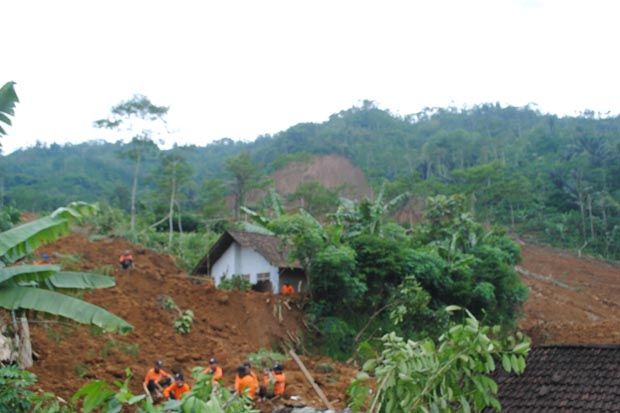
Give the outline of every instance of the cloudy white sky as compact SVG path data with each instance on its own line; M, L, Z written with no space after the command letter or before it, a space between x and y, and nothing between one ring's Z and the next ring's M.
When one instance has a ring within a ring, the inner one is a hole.
M15 80L20 100L13 126L2 140L5 153L40 142L77 142L100 138L115 140L121 137L92 128L92 122L107 115L111 106L137 92L146 95L156 104L170 106L169 123L175 134L165 137L168 146L173 142L201 144L224 137L249 140L262 133L274 133L301 121L323 121L332 113L369 99L398 114L414 113L426 106L471 105L483 102L524 105L535 101L542 111L572 115L586 108L602 112L620 113L619 1L475 0L392 1L334 0L163 1L145 0L7 1L0 2L1 17L0 82Z

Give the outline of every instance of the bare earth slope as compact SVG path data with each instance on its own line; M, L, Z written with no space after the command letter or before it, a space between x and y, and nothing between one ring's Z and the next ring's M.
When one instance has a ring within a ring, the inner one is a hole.
M309 162L293 162L278 170L273 173L272 177L275 183L277 191L282 194L289 194L295 192L300 183L308 181L317 181L327 188L334 189L344 187L343 195L357 199L372 195L372 191L362 170L352 164L350 160L345 157L338 155L314 156Z
M248 353L264 348L271 349L287 338L289 334L301 334L302 314L293 306L291 310L282 307L282 323L274 314L274 304L279 298L267 293L245 292L224 292L198 280L189 279L175 266L171 257L160 255L149 250L139 249L123 240L113 239L90 242L82 235L74 234L39 250L51 254L78 254L81 258L77 268L88 270L114 265L113 275L117 281L116 288L94 291L86 295L87 300L105 308L124 318L134 326L135 330L126 336L99 333L88 327L71 324L52 324L40 319L31 324L33 347L40 357L31 371L38 375L41 387L55 392L64 398L69 397L85 382L94 378L113 380L122 378L126 367L130 367L137 377L133 381L133 391L141 392L141 380L155 359L162 359L168 368L176 367L188 373L191 367L206 364L210 357L218 357L225 372L225 383L232 384L234 377L234 369L246 359ZM344 388L354 374L352 368L334 364L334 371L327 374L314 373L331 400L342 399ZM195 315L192 331L187 335L177 334L173 327L175 312L163 309L157 300L160 295L171 296L181 309L192 309ZM287 395L300 395L305 402L319 406L320 402L293 361L288 361L285 366L289 383ZM118 254L126 249L133 249L136 268L129 271L119 271L115 266ZM311 372L319 361L332 363L330 360L303 358Z
M522 245L523 261L521 265L529 274L521 276L530 289L530 296L524 307L524 317L520 322L520 327L538 344L620 344L620 268L601 261L586 257L577 257L566 252L546 247L527 245Z

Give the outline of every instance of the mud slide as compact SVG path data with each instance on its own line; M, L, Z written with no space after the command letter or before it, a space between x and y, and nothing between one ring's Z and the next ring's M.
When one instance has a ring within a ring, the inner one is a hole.
M134 331L127 335L102 334L96 329L39 317L31 324L33 347L39 358L32 370L39 378L40 387L68 399L82 384L92 379L118 380L124 377L125 368L130 367L136 376L132 382L133 392L140 392L142 378L155 359L162 359L168 368L182 369L189 376L190 367L205 365L210 357L218 358L225 372L224 383L233 384L234 370L251 353L263 348L269 349L276 348L291 335L300 337L303 333L302 313L293 306L289 309L282 305L282 321L274 310L274 305L280 298L269 293L243 292L226 292L216 289L201 280L189 278L176 267L173 259L133 245L121 239L107 239L91 242L83 235L74 234L55 243L40 249L37 253L47 253L57 262L70 262L74 269L111 272L118 284L114 288L89 292L85 297L88 301L101 306L124 318L134 326ZM331 400L340 400L336 404L342 408L344 390L356 372L351 368L325 359L304 357L303 359ZM288 384L287 396L300 396L300 402L320 406L320 401L293 361L286 361L285 366ZM170 296L182 310L191 309L195 315L191 332L186 335L178 334L172 326L177 313L162 308L161 301L162 296ZM134 251L135 269L121 271L116 266L117 256L126 249ZM334 370L326 372L324 364L331 364ZM270 412L270 404L260 408Z
M587 257L578 257L567 252L546 247L527 245L522 245L522 279L530 288L529 298L524 307L524 317L518 326L529 335L536 344L620 344L620 267Z

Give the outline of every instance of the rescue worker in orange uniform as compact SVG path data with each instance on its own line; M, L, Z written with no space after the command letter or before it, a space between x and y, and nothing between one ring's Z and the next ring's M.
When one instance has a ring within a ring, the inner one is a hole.
M259 393L262 398L270 398L279 397L283 396L285 389L285 384L286 380L285 375L283 372L283 366L280 364L276 364L272 370L265 370L263 377L263 384L260 389L260 393Z
M235 390L238 395L244 395L248 396L252 401L255 397L258 389L258 381L251 375L249 370L247 366L243 365L238 367L237 372L237 377L235 385Z
M133 257L130 251L126 250L119 258L119 263L123 269L133 268Z
M287 283L284 283L281 289L281 295L290 296L294 294L295 292L294 288L290 283L286 282Z
M162 369L163 365L162 361L156 361L153 368L150 369L147 373L144 380L143 385L144 392L152 397L160 398L162 396L163 388L169 385L172 381L171 375Z
M280 364L276 364L274 367L273 372L275 382L274 387L274 396L276 397L283 396L285 391L286 383L286 377L283 371L283 366Z
M206 374L210 374L213 376L212 379L212 383L214 384L222 379L223 374L223 370L222 369L218 364L217 360L215 358L211 358L209 361L209 367L202 371Z
M164 391L164 397L173 400L181 400L183 394L190 390L190 386L184 382L184 376L180 373L175 374L175 382L169 385Z

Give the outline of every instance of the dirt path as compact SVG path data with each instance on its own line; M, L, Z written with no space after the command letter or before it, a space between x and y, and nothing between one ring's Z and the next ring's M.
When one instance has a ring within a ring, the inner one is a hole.
M530 289L530 296L524 307L524 317L518 325L538 344L620 344L620 268L588 257L578 257L562 251L546 247L527 245L522 245L523 261L521 265L527 271L541 276L521 276Z
M76 261L75 269L94 270L111 270L118 283L115 288L88 293L86 298L124 318L134 326L134 331L126 336L100 333L89 327L66 324L51 324L41 319L32 323L33 349L41 356L32 370L38 376L41 387L68 399L82 384L91 379L117 380L123 377L126 366L135 372L132 388L135 392L141 391L141 380L155 359L162 359L168 368L182 369L188 377L192 366L205 366L209 357L217 357L225 370L225 383L232 384L235 369L249 354L262 348L275 349L287 336L287 332L302 334L302 314L299 310L282 308L282 323L274 314L274 304L279 298L268 293L242 292L225 293L199 281L187 278L175 265L173 259L144 249L137 249L126 241L118 239L109 239L91 242L82 235L74 234L40 250L59 260ZM311 370L321 363L333 363L333 371L325 374L313 371L331 400L343 400L344 389L356 372L351 368L320 358L303 358ZM320 406L320 402L294 363L290 361L284 364L289 384L287 394L300 396L306 403ZM177 334L172 325L176 313L162 308L158 299L162 295L170 296L182 310L192 309L195 315L191 334L185 335ZM124 249L133 249L136 268L129 271L119 271L115 266L117 258ZM57 254L72 254L61 259Z

